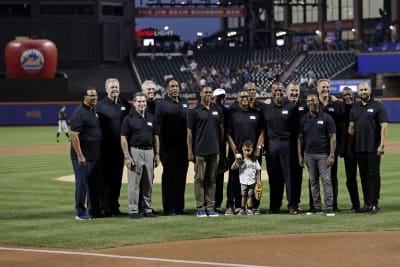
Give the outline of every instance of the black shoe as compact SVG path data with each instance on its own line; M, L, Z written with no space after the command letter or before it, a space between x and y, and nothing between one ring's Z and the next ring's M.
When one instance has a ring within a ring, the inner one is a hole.
M176 216L176 213L174 212L164 212L164 216Z
M145 212L144 215L144 217L154 218L158 216L156 215L152 212Z
M279 214L279 210L273 209L269 209L267 212L267 214Z
M143 217L143 213L129 213L129 218L134 219L138 219Z
M335 207L331 210L336 213L338 212L342 212L341 211L338 207Z
M359 210L360 210L360 207L358 207L352 206L350 210L348 211L355 213Z
M180 210L182 211L177 211L176 214L179 215L190 215L190 213L185 210Z
M374 206L371 206L368 212L368 214L373 215L379 213L381 213L383 210L377 206L376 205L372 205Z
M369 211L371 207L367 205L366 205L361 208L357 210L356 209L356 213L364 213L369 212Z
M126 213L121 212L119 209L114 209L110 212L111 214L111 215L115 217L124 216L129 215Z
M306 215L318 215L323 214L322 209L314 208L313 209L309 209L306 213Z
M112 217L116 215L113 214L109 211L102 211L101 213L102 217Z
M152 208L152 213L156 214L157 216L159 213L159 212L153 209Z

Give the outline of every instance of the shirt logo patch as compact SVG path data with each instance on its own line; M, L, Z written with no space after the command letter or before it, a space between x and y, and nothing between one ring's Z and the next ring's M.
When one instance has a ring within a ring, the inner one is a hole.
M299 107L299 111L304 111L304 107Z
M182 104L182 107L187 108L188 106L188 104Z
M253 115L248 118L251 120L256 120L256 116Z
M324 121L320 120L319 121L318 119L317 124L322 125L324 124Z
M336 110L334 108L330 107L328 109L329 112L334 112Z
M212 114L213 115L217 116L218 114L218 112L217 111L213 111Z
M373 111L373 108L370 108L366 110L368 111L366 112L373 113L374 109Z
M287 115L288 114L288 110L282 110L282 114Z
M152 127L153 126L152 122L147 122L147 125Z
M125 111L127 109L123 106L121 106L121 111Z

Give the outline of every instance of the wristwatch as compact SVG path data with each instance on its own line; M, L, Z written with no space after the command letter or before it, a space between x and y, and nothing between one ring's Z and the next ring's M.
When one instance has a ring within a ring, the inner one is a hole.
M261 145L257 145L256 148L260 150L261 150L262 146Z
M380 144L380 147L384 148L386 146L384 144Z

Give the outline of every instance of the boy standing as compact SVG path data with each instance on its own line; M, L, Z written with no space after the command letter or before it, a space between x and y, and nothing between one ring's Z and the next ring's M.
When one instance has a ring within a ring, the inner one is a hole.
M243 156L243 160L241 154L235 154L235 160L231 167L232 170L239 169L239 176L241 187L241 192L242 196L241 203L241 208L238 215L253 215L252 209L253 207L253 200L254 190L256 183L261 183L261 167L258 161L251 158L254 144L250 140L246 140L242 146ZM247 203L247 209L245 208Z

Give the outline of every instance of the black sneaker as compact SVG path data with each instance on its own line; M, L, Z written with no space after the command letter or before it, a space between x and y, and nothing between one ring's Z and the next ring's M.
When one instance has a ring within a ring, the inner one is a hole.
M145 217L154 218L158 216L152 212L148 212L144 213L144 215Z
M138 219L143 217L143 213L129 213L129 218L134 219Z
M356 213L364 213L369 212L369 211L371 207L367 205L366 205L361 208L357 210L356 209Z
M318 215L323 214L323 213L321 209L313 208L315 209L311 209L306 212L306 215Z
M371 206L368 212L368 214L373 215L379 213L381 213L383 210L377 206L376 205L372 205L374 206Z

